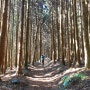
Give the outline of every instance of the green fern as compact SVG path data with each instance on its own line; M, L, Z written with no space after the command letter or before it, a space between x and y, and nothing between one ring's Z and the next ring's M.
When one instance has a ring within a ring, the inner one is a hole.
M70 84L71 80L71 78L68 78L63 84L64 87L66 87Z
M86 78L87 77L83 74L81 73L77 73L72 76L75 78L81 78L81 80L85 80Z
M77 81L81 80L85 80L86 78L86 76L85 75L80 73L78 73L74 74L74 75L70 77L71 76L65 76L61 79L64 87L66 87L71 83L76 80L79 80Z
M71 83L71 77L69 76L65 76L61 79L63 83L64 88L65 87L69 84L70 81Z
M64 82L69 78L71 78L69 76L65 76L60 80L63 82Z

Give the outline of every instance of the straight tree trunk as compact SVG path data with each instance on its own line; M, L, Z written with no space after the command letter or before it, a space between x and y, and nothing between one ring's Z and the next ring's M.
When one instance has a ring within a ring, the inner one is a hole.
M23 31L24 19L24 0L22 0L22 10L21 17L22 15L21 22L21 33L20 44L20 48L19 61L18 73L19 74L17 75L22 74L22 61L23 57L22 59L23 55L23 48L22 50L23 42Z
M73 50L74 56L73 54L74 58L73 56L74 59L74 63L73 61L74 64L76 60L76 48L75 35L75 31L74 20L75 22L74 13L74 0L72 0L72 11L73 13L72 18L73 22L72 20L72 25L73 29L72 27L73 33L73 39L74 41L73 46Z
M81 18L80 16L81 20L81 39L82 51L81 49L82 53L81 51L81 57L84 62L85 57L83 56L85 55L84 50L84 40L83 36L84 38L83 31L83 26L84 28L83 23L83 15L82 17L83 13L82 4L82 0L80 2L80 7L81 13L80 14Z
M8 0L5 0L5 6L3 16L2 30L1 37L0 50L0 68L2 68L5 57L5 49L6 45L5 47L6 40L7 26L7 18L8 4Z
M50 30L51 31L51 60L53 60L53 57L52 57L53 56L53 31L52 28L53 28L53 25L52 24ZM53 24L53 14L52 14L51 18L52 17L51 20ZM53 13L53 12L52 12Z
M64 40L63 36L64 38L63 26L63 0L61 0L61 23L60 21L61 25L61 32L62 44L62 64L65 65L64 56Z
M43 26L40 26L40 57L42 54L42 28L41 27Z
M70 17L71 29L70 27L71 33L70 37L71 39L70 38L71 46L70 44L71 49L71 62L73 62L73 53L74 55L73 46L73 5L72 0L71 0L70 11Z
M30 18L30 33L29 31L30 35L29 41L30 45L29 43L30 46L29 51L29 63L31 63L32 59L32 22ZM31 15L31 14L30 13L30 15Z
M85 58L85 66L86 68L90 68L90 46L89 37L88 24L88 0L84 0L86 1L83 1L83 12L84 18L83 16L84 26L84 44Z
M31 17L32 19L31 14L31 9L29 12L30 17L29 15L29 56L28 54L29 58L29 62L28 62L30 65L32 58L32 49L31 51L32 47L32 22ZM31 0L28 2L31 3Z
M79 38L78 34L79 34L77 21L77 13L76 4L76 0L74 0L74 15L75 27L75 36L76 48L76 55L77 59L76 57L77 60L76 60L80 66L81 61L80 63L80 56L79 43Z
M18 61L18 49L20 49L18 48L18 33L19 33L19 11L17 10L17 25L16 25L16 59L15 59L15 66L17 67L17 61ZM18 9L18 8L17 8Z
M34 45L34 51L33 60L32 64L34 65L35 60L36 62L37 56L36 58L37 50L37 45L38 47L37 43L39 30L39 26L38 17L36 15L36 25L37 29L36 27L36 33Z
M53 43L53 47L52 56L55 64L56 52L55 51L56 47L55 42L55 28L54 24L55 26L54 22L53 11L52 14L52 33Z
M57 32L58 44L58 61L60 61L60 30L59 26L60 26L58 21L59 17L59 13L57 3L56 4L56 26ZM57 2L58 0L55 1Z
M1 0L0 2L0 32L1 34ZM2 35L0 35L0 36L1 36Z
M70 2L66 1L66 6L67 14L66 12L67 17L66 15L67 20L66 21L67 33L67 38L68 42L67 40L68 48L68 66L71 67L71 63L70 52L70 33L68 23L69 22L68 17L68 7L69 9L68 5L69 7L68 3Z
M29 58L29 50L28 52L29 48L29 18L30 6L29 8L30 4L30 0L28 0L28 5L27 18L27 24L26 37L26 55L25 62L25 66L27 69Z

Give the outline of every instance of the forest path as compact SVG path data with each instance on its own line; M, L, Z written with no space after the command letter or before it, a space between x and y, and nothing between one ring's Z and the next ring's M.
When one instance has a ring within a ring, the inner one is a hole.
M47 58L45 61L44 67L39 61L36 62L34 66L30 64L28 67L28 69L22 69L23 75L19 76L17 76L15 72L18 71L14 68L13 70L8 69L6 74L1 76L2 78L2 82L0 82L0 90L62 90L58 88L60 87L58 86L62 87L60 86L62 82L61 83L61 78L66 75L70 75L77 72L82 71L83 71L83 68L68 68L67 64L66 66L64 66L59 62L57 60L56 64L53 64L53 61ZM13 79L17 79L21 82L18 84L12 84L12 80L15 80ZM76 89L79 90L81 89Z
M1 85L0 86L0 90L58 90L58 82L60 79L59 80L60 76L60 72L61 72L60 68L60 64L56 63L57 64L53 64L53 61L49 59L47 59L46 58L45 63L43 66L39 61L36 62L34 66L30 64L28 68L29 69L24 69L22 70L23 74L24 75L18 76L17 76L15 72L16 72L16 69L11 70L9 69L5 75L2 75L2 81L4 82L0 82L0 84L3 84ZM13 79L17 79L20 80L20 84L13 85L12 82Z
M55 65L57 66L53 65L52 61L46 60L44 66L39 62L36 62L34 66L30 65L29 67L30 73L29 71L28 76L25 77L26 81L27 81L28 85L25 89L26 90L58 90L58 86L56 82L55 82L58 77L57 74L59 71L57 71L57 68L59 70L59 64ZM23 79L22 80L23 82Z

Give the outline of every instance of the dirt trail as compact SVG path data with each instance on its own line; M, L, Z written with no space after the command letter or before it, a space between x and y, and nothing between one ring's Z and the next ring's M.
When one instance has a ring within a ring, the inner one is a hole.
M53 65L52 66L52 61L50 62L47 61L47 63L46 61L44 66L40 63L39 62L35 63L35 66L30 66L29 69L31 71L27 77L26 75L27 82L29 83L27 89L24 90L58 90L58 86L55 82L56 79L53 75L56 73L54 71L56 70L52 69ZM56 68L55 66L54 68Z
M12 69L11 74L9 70L9 73L8 71L6 75L2 76L2 81L3 79L2 85L6 87L4 87L0 86L1 90L10 90L8 89L13 90L58 90L58 86L55 81L57 77L58 76L55 76L57 72L54 71L56 70L60 67L57 65L56 66L52 64L52 61L48 60L46 60L45 63L44 67L40 62L36 62L34 66L30 65L29 66L27 70L24 69L23 72L24 73L26 74L21 76L20 77L16 76L14 71ZM13 85L11 82L13 78L18 78L20 80L20 84L19 85L17 84L18 85Z
M48 59L45 60L45 65L43 66L39 61L35 63L35 65L34 66L30 65L29 65L28 69L22 69L23 75L19 76L19 77L15 74L16 70L15 68L12 70L10 70L8 69L6 74L1 76L2 78L2 82L0 82L0 90L65 90L63 89L62 88L62 83L61 78L66 75L70 75L69 76L75 73L81 72L86 75L87 79L78 84L77 83L74 85L70 86L67 90L90 90L90 70L86 70L81 67L79 68L68 68L68 65L64 66L59 62L55 62L57 63L55 64L52 63L54 62ZM19 80L21 82L18 84L12 84L12 80L15 79L15 78Z

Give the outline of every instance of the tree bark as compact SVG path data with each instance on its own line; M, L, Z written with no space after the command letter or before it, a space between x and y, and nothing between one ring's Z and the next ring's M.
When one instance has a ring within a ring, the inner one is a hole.
M22 15L21 22L21 32L20 45L20 51L19 58L19 62L18 75L21 74L22 74L22 61L23 57L22 59L23 55L23 48L22 50L23 42L23 31L24 19L24 0L22 0L22 10L21 17Z
M2 67L5 57L5 49L6 45L5 47L6 40L7 26L7 18L8 4L8 0L5 0L5 6L3 16L2 30L1 37L0 50L0 69Z
M84 44L85 58L85 66L86 68L90 68L90 46L89 37L88 24L88 0L84 0L86 1L83 1L83 12L84 18L83 16L84 26Z

